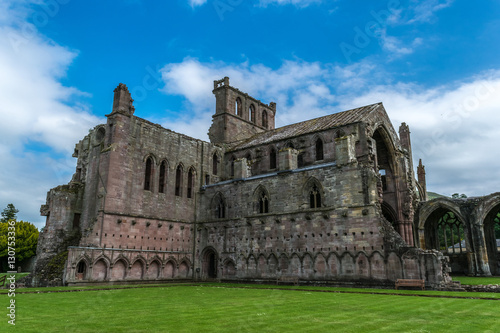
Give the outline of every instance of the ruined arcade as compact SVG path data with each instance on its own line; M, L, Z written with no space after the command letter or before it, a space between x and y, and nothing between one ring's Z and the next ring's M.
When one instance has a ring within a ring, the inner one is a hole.
M107 115L107 123L97 126L75 146L76 170L70 183L50 190L41 214L47 216L46 227L39 237L37 270L50 258L69 247L64 279L68 283L88 283L122 281L153 281L173 279L263 281L294 275L304 282L359 283L366 285L392 285L397 278L424 279L428 287L438 287L449 282L447 257L438 251L440 245L425 235L427 220L434 210L426 206L425 171L419 165L418 182L414 175L409 127L403 122L396 133L382 104L374 104L275 129L275 120L279 113L275 103L266 104L231 86L227 77L214 83L215 109L209 133L210 142L195 139L134 116L133 100L126 86L121 84L115 89L112 111ZM477 260L497 253L491 247L468 267L469 273L489 274ZM493 211L498 203L493 200L488 206ZM436 230L427 226L429 235Z

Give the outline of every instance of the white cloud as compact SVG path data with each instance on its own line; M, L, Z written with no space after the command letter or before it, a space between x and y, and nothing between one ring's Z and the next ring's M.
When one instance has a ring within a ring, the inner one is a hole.
M72 97L84 94L75 88L63 86L60 82L77 53L57 44L38 33L35 26L26 22L25 17L32 12L28 11L30 1L8 2L3 1L0 6L5 11L0 17L0 101L0 154L4 165L0 174L0 205L4 206L12 201L20 211L19 217L34 221L44 221L41 217L32 214L38 212L40 206L44 201L46 191L53 186L68 182L73 171L68 165L69 158L56 159L39 151L51 152L51 156L58 153L71 156L74 144L86 134L88 129L100 121L84 107L76 107L69 102Z
M427 0L419 1L413 0L407 8L403 9L399 9L393 13L390 19L391 23L403 24L426 23L433 22L436 18L436 13L441 10L451 6L455 0Z
M329 90L325 85L317 84L317 78L325 76L328 72L317 63L307 63L299 61L285 61L279 69L275 70L261 64L251 66L247 63L232 65L221 63L202 63L192 58L187 58L182 62L165 66L162 70L162 77L165 82L164 93L175 94L185 96L189 103L189 107L193 109L199 118L202 114L205 119L210 119L214 100L212 93L213 86L212 82L226 76L230 77L230 84L260 99L265 103L276 102L282 110L289 110L281 115L277 121L277 125L304 120L312 116L319 116L325 114L324 108L330 95L318 96L318 89ZM193 132L206 133L207 125L199 123L204 127ZM181 121L177 126L185 128L190 120ZM310 98L311 90L315 94L316 98ZM176 130L173 126L170 121L169 126Z
M203 5L208 1L206 0L189 0L189 2L190 6L194 8L194 7Z
M317 4L322 2L324 0L260 0L259 4L262 6L265 6L273 4L278 5L292 5L300 7L306 7L312 4Z
M483 195L500 190L500 155L497 147L500 137L497 125L500 121L500 71L492 71L473 78L432 88L425 88L414 84L384 83L384 74L377 73L377 67L367 62L358 63L344 67L331 65L298 61L286 61L276 71L263 65L211 63L202 63L195 59L186 58L183 62L166 66L163 70L163 78L166 84L165 92L185 96L188 103L186 109L196 109L196 119L193 123L188 116L178 122L167 124L175 130L204 139L199 133L206 133L213 111L214 99L211 93L213 80L228 75L232 85L265 102L277 101L277 125L281 126L331 113L382 101L397 131L401 122L405 122L410 126L415 163L422 157L427 167L428 189L448 195L457 192L473 195Z
M381 36L381 39L380 39L382 47L385 51L389 52L395 56L406 55L413 53L413 49L409 47L404 46L401 40L393 36L389 36L384 30L384 32Z
M414 9L415 17L410 21L419 22L427 22L431 20L434 16L436 12L442 9L449 7L455 0L427 0L425 1L421 1L417 2L417 4Z

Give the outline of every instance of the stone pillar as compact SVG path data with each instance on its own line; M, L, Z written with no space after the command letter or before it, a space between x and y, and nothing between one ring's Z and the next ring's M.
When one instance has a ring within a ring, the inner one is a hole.
M425 198L424 199L424 201L427 201L428 199L426 187L426 176L425 167L422 163L422 159L420 159L419 162L419 164L417 168L418 182L422 191L423 192L421 197Z
M355 141L352 135L348 135L335 139L335 146L336 160L337 166L340 166L351 163L356 162L356 158Z
M474 252L475 256L476 268L476 276L492 276L489 266L489 262L483 227L480 223L476 223L472 222L471 225L471 230L470 230L472 238Z
M251 175L249 168L247 159L245 158L241 158L234 161L234 179L241 179L250 177Z
M297 169L298 165L297 159L298 155L298 151L294 149L290 148L285 148L279 151L279 170L290 170Z

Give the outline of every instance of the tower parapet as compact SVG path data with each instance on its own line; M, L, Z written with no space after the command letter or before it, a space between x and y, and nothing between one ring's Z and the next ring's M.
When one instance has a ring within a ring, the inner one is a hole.
M266 104L254 98L234 87L230 86L228 77L224 77L223 79L214 81L214 88L213 93L216 98L216 108L211 128L209 130L209 138L212 143L228 143L243 140L252 136L275 128L276 103L273 102Z

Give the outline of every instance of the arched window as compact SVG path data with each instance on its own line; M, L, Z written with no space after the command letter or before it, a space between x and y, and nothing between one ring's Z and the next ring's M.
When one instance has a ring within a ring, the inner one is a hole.
M262 126L266 128L268 128L268 116L266 111L264 110L262 113Z
M214 175L218 175L218 165L219 161L217 153L214 153L213 156L213 165L212 172Z
M194 196L194 188L193 190L194 184L194 176L195 172L194 172L193 168L190 168L188 172L188 180L187 193L187 197L189 198L193 198Z
M235 114L241 117L242 115L242 105L241 100L238 96L238 98L236 98L235 105Z
M265 192L263 191L262 191L259 197L259 213L269 213L269 201L267 196Z
M438 234L440 249L441 251L451 253L463 253L467 252L465 240L465 233L463 224L458 220L453 212L447 212L439 219L437 224L438 230Z
M83 261L80 261L77 267L77 273L83 274L83 272L84 274L86 269L86 265L85 261L81 260Z
M270 152L270 169L276 169L277 165L277 154L275 149L273 147Z
M167 165L166 161L162 161L160 165L159 176L159 188L158 192L161 193L165 193L167 176Z
M310 201L310 208L320 208L321 206L321 195L319 190L316 184L314 184L309 193Z
M182 184L183 170L182 165L179 165L176 170L176 174L175 191L175 195L178 196L182 196Z
M76 277L77 280L85 280L86 278L87 269L87 265L85 261L83 260L81 260L78 264L77 266Z
M250 105L249 110L249 120L254 123L256 122L255 109L254 105L252 105L254 104Z
M316 160L319 161L324 159L323 146L323 142L319 137L316 141Z
M148 157L146 161L145 169L145 173L144 190L146 190L151 191L152 183L153 165L153 161L151 157Z
M225 201L221 194L219 194L214 198L215 212L215 218L222 219L226 217L226 208Z

